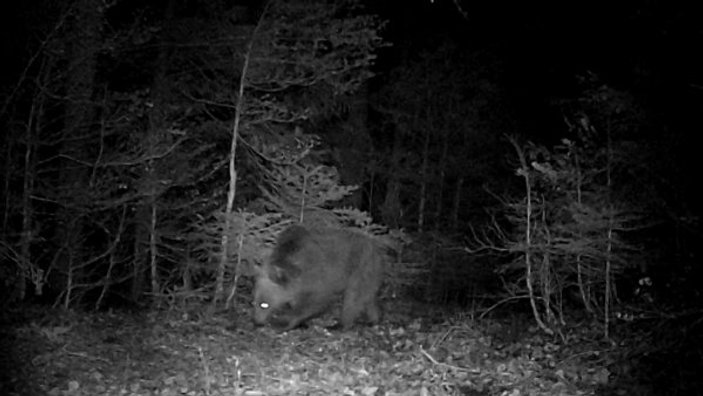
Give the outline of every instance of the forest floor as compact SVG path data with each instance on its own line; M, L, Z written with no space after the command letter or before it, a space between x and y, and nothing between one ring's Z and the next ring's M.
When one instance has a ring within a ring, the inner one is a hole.
M364 395L460 395L481 396L504 395L649 395L647 389L621 388L612 381L618 374L615 342L605 342L595 327L583 325L566 331L559 337L548 336L536 329L529 318L505 320L474 319L465 314L440 312L435 308L414 306L387 316L382 325L343 331L327 331L323 318L315 321L307 328L278 333L268 328L253 328L246 312L236 315L233 311L204 316L205 308L180 311L87 313L27 307L3 314L0 330L0 394L7 395Z

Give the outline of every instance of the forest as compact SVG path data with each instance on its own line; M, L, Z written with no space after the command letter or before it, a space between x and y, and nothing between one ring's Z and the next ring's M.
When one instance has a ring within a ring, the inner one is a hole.
M703 395L703 268L699 262L703 245L696 138L703 106L703 29L691 4L654 1L569 3L475 2L464 0L31 0L0 4L4 71L0 78L0 394L15 395L566 395Z

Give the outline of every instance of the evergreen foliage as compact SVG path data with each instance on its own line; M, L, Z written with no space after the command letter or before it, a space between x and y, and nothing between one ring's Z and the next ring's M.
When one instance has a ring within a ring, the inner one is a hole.
M376 50L385 45L379 35L382 24L379 19L366 13L357 1L268 1L261 9L238 7L225 2L212 2L194 14L187 3L173 2L161 12L145 4L130 23L133 5L117 3L106 6L87 0L57 11L55 25L36 54L16 92L3 109L2 118L16 121L4 157L8 179L3 231L3 267L11 281L9 301L21 301L32 295L44 295L67 307L86 303L98 308L108 300L147 302L211 298L213 280L221 275L235 283L240 273L234 263L262 260L277 232L291 221L304 221L304 212L342 224L372 225L368 213L337 208L335 203L357 187L341 185L336 171L318 152L327 150L317 135L303 132L338 108L334 106L370 78ZM221 272L215 259L222 252L233 267ZM236 172L231 184L232 191L226 188L230 161ZM36 288L27 293L24 278ZM222 236L227 236L226 252L222 251Z

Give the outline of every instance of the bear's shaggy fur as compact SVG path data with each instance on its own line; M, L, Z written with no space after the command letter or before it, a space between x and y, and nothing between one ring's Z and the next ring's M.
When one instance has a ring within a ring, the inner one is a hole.
M368 322L375 323L380 319L377 296L383 277L385 257L383 250L374 240L357 232L328 228L308 228L294 224L279 235L276 246L269 260L255 269L254 308L254 322L259 325L269 324L278 330L288 330L323 312L342 295L343 302L340 323L343 328L349 328L363 315Z

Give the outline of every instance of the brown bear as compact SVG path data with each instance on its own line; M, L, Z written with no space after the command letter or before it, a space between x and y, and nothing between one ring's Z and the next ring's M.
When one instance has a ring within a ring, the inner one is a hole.
M269 324L276 329L284 331L294 328L309 319L322 313L341 296L343 300L340 322L342 328L347 329L363 316L369 323L377 323L380 317L377 296L383 278L385 257L383 249L376 241L358 232L329 228L308 228L301 225L293 225L280 234L270 259L262 265L255 267L254 312L253 318L256 325Z

